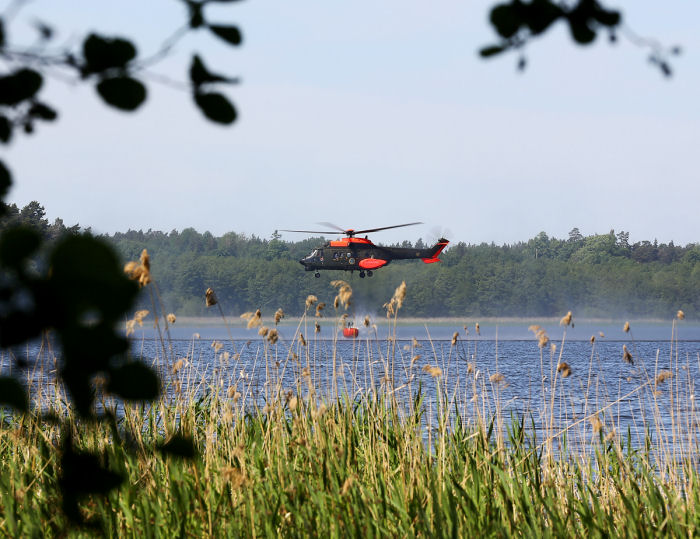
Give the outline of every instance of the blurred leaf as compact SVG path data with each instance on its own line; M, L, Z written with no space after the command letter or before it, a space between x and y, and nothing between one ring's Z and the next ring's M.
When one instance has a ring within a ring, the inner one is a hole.
M204 23L203 10L202 12L203 6L202 2L197 2L189 0L185 0L189 11L189 22L190 28L195 29L201 27Z
M4 116L0 116L0 142L4 143L8 143L11 138L12 132L12 124L9 119Z
M194 55L190 69L190 81L197 87L205 83L223 82L227 82L230 80L223 76L209 72L204 65L199 55Z
M511 4L499 4L492 9L490 15L490 20L499 35L505 38L509 38L515 35L521 26L521 20L516 11L515 7Z
M83 47L83 53L86 64L85 71L89 73L101 72L113 68L125 68L126 64L136 56L136 48L130 41L119 38L106 38L92 33L84 42Z
M242 41L242 37L240 32L238 28L234 26L216 25L209 25L209 29L216 35L223 40L233 45L240 45Z
M99 316L101 322L109 328L110 324L123 320L123 313L129 309L138 291L138 286L124 275L120 261L110 246L100 239L83 235L66 237L57 244L50 256L50 265L52 269L50 280L55 295L61 301L63 310L61 327L74 324L82 329L90 329L94 332L102 331L101 326L86 327L80 322L84 312L92 310ZM76 336L76 340L92 337L85 334ZM107 338L107 332L95 338Z
M72 448L66 448L61 459L62 475L60 482L61 490L70 495L104 494L117 487L123 482L123 477L119 474L108 469L103 466L99 455L90 452L76 451Z
M0 77L0 105L15 105L34 96L42 86L43 80L42 76L37 72L32 69L21 69L10 75Z
M5 44L4 22L2 18L0 18L0 48L3 48Z
M11 377L0 377L0 405L8 405L23 413L28 412L29 408L29 402L27 393L19 381Z
M186 437L178 433L176 433L163 443L158 445L157 447L159 451L166 455L181 458L192 459L198 454L193 439L190 437Z
M97 91L106 103L125 111L132 111L138 108L144 101L146 97L146 88L141 82L129 77L116 77L103 80L97 85Z
M588 20L573 16L569 16L569 23L570 29L573 39L578 43L584 45L592 43L595 39L597 33L591 29L588 24Z
M611 27L619 25L621 21L621 15L619 11L611 10L606 10L597 5L594 14L595 19L601 24L605 26Z
M12 183L10 171L6 167L0 159L0 201L4 198L8 191ZM1 205L4 207L4 204Z
M493 56L502 52L507 48L504 46L490 46L482 48L479 52L480 56L484 57L484 58Z
M48 121L52 121L56 119L58 115L56 111L52 108L40 102L35 102L29 110L29 114L40 119Z
M560 17L564 14L562 8L548 0L533 0L527 7L527 24L533 34L536 35L541 33L545 30Z
M36 252L41 243L41 237L38 231L28 227L18 226L6 230L0 237L0 264L6 267L21 271L27 259Z
M157 398L160 392L160 384L158 376L151 368L140 362L131 362L117 368L110 370L107 388L109 392L117 395L126 400L153 400Z
M215 122L223 124L230 124L234 122L237 115L234 107L225 96L219 93L195 93L195 101L197 105L202 111L207 118Z

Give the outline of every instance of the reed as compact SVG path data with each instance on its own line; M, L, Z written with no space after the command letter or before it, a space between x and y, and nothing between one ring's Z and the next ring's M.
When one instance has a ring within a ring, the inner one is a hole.
M0 533L11 536L63 536L69 524L61 511L60 429L50 416L71 422L75 445L100 451L113 469L128 478L123 485L104 496L85 496L80 505L86 517L98 519L107 535L268 536L474 536L479 535L552 536L694 536L698 531L698 422L694 402L694 384L675 347L668 364L644 377L632 392L613 394L604 379L594 375L598 358L593 338L587 372L583 413L571 404L570 365L562 361L565 339L556 344L538 327L531 327L540 351L543 397L521 414L508 417L501 390L509 382L496 357L491 371L477 369L479 330L452 338L445 356L434 341L397 344L396 319L407 292L403 283L385 307L395 330L384 348L366 346L367 356L358 358L359 343L346 358L334 339L329 350L318 337L319 298L310 295L291 337L285 340L277 329L263 328L261 311L244 315L248 325L261 333L252 343L204 343L193 337L186 357L175 358L167 342L153 362L162 371L166 395L154 403L120 405L96 385L101 405L120 419L114 424L82 424L73 414L60 382L50 374L56 360L47 337L34 361L44 372L31 374L34 413L22 416L0 410ZM643 418L640 438L619 428L620 408L636 398L654 402L652 417ZM193 436L198 455L191 459L175 458L151 449L179 434ZM352 292L347 283L336 283L339 307L348 308ZM214 363L203 366L198 356L204 347L214 347ZM252 363L240 367L240 351L253 346ZM657 400L659 391L673 392L670 410ZM469 364L461 376L451 365L460 358ZM432 348L434 363L421 359L421 349ZM337 311L336 335L345 320L342 309ZM72 536L90 535L94 531L76 529ZM131 330L148 315L138 312ZM561 320L565 328L573 321L570 312ZM286 316L279 309L274 322ZM670 426L663 415L673 414Z

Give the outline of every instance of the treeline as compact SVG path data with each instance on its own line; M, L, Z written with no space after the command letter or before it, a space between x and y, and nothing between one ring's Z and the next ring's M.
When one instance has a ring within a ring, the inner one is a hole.
M401 280L407 281L408 293L401 314L405 316L557 316L571 309L579 316L620 316L669 317L682 308L688 317L697 318L700 307L700 243L679 246L648 241L629 243L629 232L585 236L575 227L565 239L551 238L543 232L527 241L509 245L453 243L441 256L443 263L427 265L416 261L396 261L370 278L360 279L356 273L325 271L318 280L297 262L326 240L320 236L295 242L282 241L278 234L263 238L230 232L218 237L188 228L181 231L130 231L103 237L114 246L124 261L137 260L142 250L147 249L151 257L153 276L166 309L181 315L205 315L204 291L209 287L214 288L226 315L235 315L258 308L270 316L279 306L290 314L302 313L306 296L313 293L330 306L335 295L329 281L342 278L352 284L354 308L360 313L378 314ZM43 206L33 201L25 208L11 210L11 219L37 227L49 238L81 231L79 226L66 227L59 218L52 225L46 221ZM422 247L425 243L420 239L415 245L407 241L397 246ZM151 299L145 294L142 301L147 309Z
M203 293L208 286L214 288L226 311L235 314L260 307L266 315L281 307L291 314L300 314L307 294L314 294L330 304L334 296L329 281L341 278L353 285L355 309L359 312L378 313L401 281L406 280L409 291L401 314L407 316L556 316L574 309L579 316L620 316L669 317L682 308L689 317L696 317L700 307L700 244L682 246L646 241L630 244L628 232L586 236L574 228L566 239L549 238L544 232L525 242L509 245L453 243L442 255L443 264L426 265L415 261L397 261L362 280L355 274L326 271L319 280L299 265L298 260L325 241L321 236L296 242L284 242L275 233L268 239L249 237L232 232L216 237L207 232L202 234L190 228L180 232L136 231L115 234L110 239L125 259L136 259L144 247L152 255L153 271L165 302L182 314L198 315L205 312ZM399 246L412 247L410 241Z

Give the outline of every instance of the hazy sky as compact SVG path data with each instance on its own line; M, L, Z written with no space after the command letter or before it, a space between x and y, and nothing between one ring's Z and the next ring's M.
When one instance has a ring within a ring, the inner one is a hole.
M192 227L219 235L230 230L269 237L275 229L316 228L319 220L359 229L416 221L426 225L374 235L375 241L389 242L447 233L452 241L509 243L527 239L542 231L563 238L573 226L587 234L627 230L632 241L656 238L683 244L700 241L700 173L697 166L700 149L700 3L688 1L605 1L605 5L622 7L630 29L668 45L682 45L684 54L673 59L674 77L666 79L646 61L649 51L622 37L614 47L601 35L593 47L577 47L561 24L528 48L528 69L517 73L514 54L483 61L476 50L496 40L487 20L489 1L356 0L349 2L298 0L251 0L208 7L209 19L240 24L245 40L241 48L230 48L203 32L186 38L154 72L184 82L192 53L200 51L211 70L242 77L242 85L226 90L240 113L235 126L222 128L203 120L186 91L152 81L146 106L134 114L119 113L102 105L93 88L50 79L41 95L61 112L59 122L41 125L32 137L17 136L3 157L16 178L9 200L21 206L36 198L46 207L49 217L107 232L153 228L167 231ZM34 0L21 10L10 27L10 38L21 39L37 17L57 25L59 43L76 42L89 30L133 37L141 52L149 55L184 19L181 1ZM303 235L284 234L285 239L303 239Z

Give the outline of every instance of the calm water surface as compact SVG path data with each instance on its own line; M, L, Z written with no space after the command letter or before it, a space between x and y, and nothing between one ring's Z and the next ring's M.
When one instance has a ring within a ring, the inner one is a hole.
M217 390L225 397L237 391L246 407L263 407L275 394L275 388L307 396L310 382L318 393L332 399L336 391L354 398L374 392L392 391L400 403L408 404L421 389L426 421L430 429L439 405L447 405L469 423L479 415L491 417L498 411L506 424L513 414L532 416L539 440L545 437L545 424L551 419L550 435L598 411L606 434L614 430L641 445L645 431L658 441L673 439L674 429L688 439L677 441L680 447L697 447L699 418L694 403L700 369L700 324L672 323L632 323L632 332L624 333L620 324L588 323L565 329L554 323L542 325L555 347L540 349L532 333L522 324L481 325L478 336L472 323L467 334L463 325L397 325L394 339L392 326L362 327L358 339L344 339L332 321L324 320L319 334L314 332L313 320L299 327L307 342L305 347L296 338L297 324L279 326L280 339L274 346L258 335L257 330L214 326L192 327L175 326L161 341L155 329L139 329L132 342L132 353L161 370L169 397L176 398L182 392L196 398ZM30 364L44 361L45 373L51 374L53 361L35 345L18 352L30 358ZM591 420L584 420L574 431L581 440L593 436ZM569 364L571 374L565 378L555 368L560 361ZM0 365L5 374L11 367L9 356L4 352ZM673 375L657 385L656 377L665 370ZM633 364L623 361L623 344L632 356ZM176 362L180 368L175 374L171 371ZM453 333L458 332L456 343L452 344ZM434 377L436 367L442 372Z

